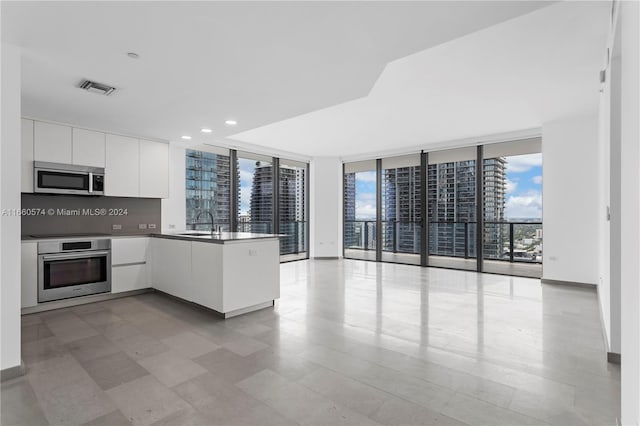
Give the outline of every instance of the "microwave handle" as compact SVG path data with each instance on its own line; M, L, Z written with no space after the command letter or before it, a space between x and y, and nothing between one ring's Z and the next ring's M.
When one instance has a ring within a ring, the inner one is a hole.
M93 191L93 173L91 172L89 172L89 193L92 193Z

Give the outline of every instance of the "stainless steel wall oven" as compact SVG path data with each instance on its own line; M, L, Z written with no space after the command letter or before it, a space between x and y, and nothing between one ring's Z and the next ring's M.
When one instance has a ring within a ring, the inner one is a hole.
M86 239L80 240L46 241L38 243L38 302L43 302L100 293L111 292L111 239Z

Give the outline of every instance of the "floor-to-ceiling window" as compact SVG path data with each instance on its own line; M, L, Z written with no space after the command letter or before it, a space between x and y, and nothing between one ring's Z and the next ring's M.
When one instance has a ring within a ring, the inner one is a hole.
M186 209L186 229L209 230L212 225L221 227L222 231L231 231L261 233L276 233L280 235L280 247L281 261L308 259L309 247L308 198L309 188L309 163L251 153L220 148L203 144L196 149L186 149L185 156ZM276 179L278 184L274 186Z
M536 137L528 139L444 150L344 164L344 256L349 258L405 263L505 274L541 277L542 247L542 169L541 138Z
M308 214L307 210L308 176L308 164L286 159L279 159L279 171L278 232L280 236L280 248L281 260L294 260L308 257Z
M213 148L206 150L186 150L186 169L185 173L186 193L186 226L190 229L211 229L212 224L221 226L223 230L228 231L230 220L231 189L230 185L231 177L230 159L228 150Z
M371 260L376 260L377 218L377 189L376 161L363 161L362 162L348 163L344 165L344 256L348 258Z
M542 249L542 159L540 139L535 138L517 141L484 145L483 165L484 177L484 199L483 268L484 272L508 273L537 277L541 277Z
M270 157L244 152L239 152L237 161L239 173L238 195L239 201L239 206L237 218L237 232L273 233L274 207L274 190L273 186L274 174L272 162L274 160Z
M429 233L429 265L474 270L476 269L476 242L477 210L476 193L477 189L476 168L476 147L439 151L429 153L429 158L427 182L427 193Z
M420 264L421 236L421 208L422 198L421 191L420 154L399 157L383 158L381 164L381 205L382 247L381 260L385 261L401 263Z

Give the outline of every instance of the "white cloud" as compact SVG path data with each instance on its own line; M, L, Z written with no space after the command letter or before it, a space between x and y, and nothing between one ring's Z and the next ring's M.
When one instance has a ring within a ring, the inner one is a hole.
M369 171L365 172L360 172L356 174L356 180L359 182L376 182L376 172L374 171Z
M359 193L356 197L356 219L375 219L376 215L376 195L372 193Z
M525 194L509 197L506 203L505 216L508 218L542 218L542 195L540 191L531 190Z
M542 166L542 156L541 152L536 154L531 154L515 156L507 157L507 169L509 172L518 173L529 171L532 167Z
M517 182L507 179L506 178L505 186L505 190L507 194L509 194L515 192L517 188L518 184Z
M542 176L541 176L537 175L539 176L535 176L532 178L532 182L535 184L539 184L538 185L542 184Z

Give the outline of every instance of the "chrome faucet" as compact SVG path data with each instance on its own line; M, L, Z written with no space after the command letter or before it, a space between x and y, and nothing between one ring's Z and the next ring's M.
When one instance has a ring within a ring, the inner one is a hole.
M210 219L210 224L211 226L210 231L213 236L214 232L214 221L213 216L210 211L206 210L207 211L202 211L197 215L195 223L197 224L199 220L201 215L204 213L208 214Z

